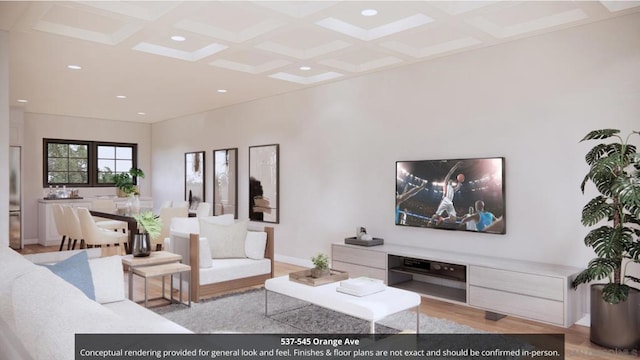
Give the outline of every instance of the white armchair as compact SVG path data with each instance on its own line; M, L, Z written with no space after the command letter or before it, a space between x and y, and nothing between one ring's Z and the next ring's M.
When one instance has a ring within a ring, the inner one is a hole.
M274 228L266 227L260 231L247 230L247 221L234 222L233 215L199 218L173 219L171 226L170 237L166 239L167 249L183 256L183 262L192 266L190 290L191 301L197 302L202 298L211 296L224 292L259 285L263 285L265 280L273 277L274 273L273 261L274 257ZM230 220L231 224L215 224L220 226L217 232L199 225L215 222L223 217ZM234 232L244 240L239 247L236 240L231 240L236 244L228 245L222 244L230 238L222 239ZM225 248L225 246L236 247L233 249Z

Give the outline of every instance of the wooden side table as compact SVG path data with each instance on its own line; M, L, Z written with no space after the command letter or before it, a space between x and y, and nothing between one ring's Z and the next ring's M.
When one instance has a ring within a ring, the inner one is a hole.
M174 303L173 298L172 285L170 287L170 298L165 297L165 276L171 276L170 285L173 284L173 275L179 274L179 295L178 302L183 304L182 275L185 271L188 275L190 284L190 276L191 266L184 264L175 262L171 263L157 265L138 267L133 269L133 273L144 278L144 291L145 295L144 302L146 308L148 305L148 300L165 299L170 301L170 305ZM162 294L160 298L148 299L148 278L157 277L162 275ZM188 295L188 306L191 307L191 297Z
M182 256L180 255L165 251L152 251L150 255L146 257L133 257L133 255L127 255L122 257L122 262L128 269L128 299L133 301L133 274L135 269L140 267L153 266L163 264L182 262Z

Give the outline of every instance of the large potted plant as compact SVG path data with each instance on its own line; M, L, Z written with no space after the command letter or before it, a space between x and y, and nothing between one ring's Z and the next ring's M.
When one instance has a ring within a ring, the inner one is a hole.
M160 235L162 228L162 222L160 218L156 216L150 211L147 211L133 216L138 224L138 230L134 236L134 240L132 246L132 253L134 257L140 257L149 256L151 251L151 239L158 237Z
M590 132L580 141L614 139L611 143L600 143L592 148L585 157L589 170L581 184L581 189L584 194L586 184L590 182L594 184L599 194L585 205L582 212L582 224L591 227L599 225L588 233L584 240L586 245L594 249L596 257L589 262L588 267L577 276L573 282L574 288L585 283L598 282L591 285L591 317L590 340L599 345L610 348L627 349L640 348L640 279L628 273L630 263L640 264L640 157L635 146L629 142L633 135L640 135L639 131L634 131L625 138L619 135L620 131L615 129L603 129Z
M144 172L138 168L131 168L128 172L118 173L113 176L113 180L115 187L117 187L122 196L126 196L135 195L139 194L138 189L135 183L135 178L144 178L145 176Z

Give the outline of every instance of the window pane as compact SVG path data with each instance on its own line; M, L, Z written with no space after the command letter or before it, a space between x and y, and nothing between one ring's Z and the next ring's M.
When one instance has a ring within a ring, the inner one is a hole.
M49 158L48 163L48 168L49 172L60 171L67 171L68 169L69 163L68 165L69 161L67 158Z
M64 172L49 172L48 177L48 181L50 184L63 183L67 183L68 177L67 178L68 173Z
M69 146L69 157L74 158L87 158L88 156L87 145L83 145L71 144Z
M128 172L133 166L133 162L130 160L116 160L116 171L119 172Z
M117 147L116 150L116 158L119 159L129 159L129 160L133 159L133 154L132 147Z
M70 172L69 175L69 183L83 184L88 183L87 174L86 172Z
M87 159L73 158L69 160L69 171L82 171L86 172L88 170L87 165Z
M98 158L101 159L112 159L116 158L115 153L116 155L115 148L116 147L110 146L98 146Z
M114 173L110 172L99 172L98 175L98 183L102 184L107 183L112 183L114 182L113 175L114 177Z
M111 172L115 170L115 161L113 160L99 159L98 162L98 171L109 172Z
M64 144L57 144L53 143L55 144L48 144L48 148L47 149L48 153L48 157L68 157L68 145Z

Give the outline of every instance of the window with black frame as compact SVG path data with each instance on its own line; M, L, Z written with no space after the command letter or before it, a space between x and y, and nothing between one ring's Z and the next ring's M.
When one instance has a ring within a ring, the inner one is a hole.
M114 174L127 173L133 166L133 148L129 145L119 145L97 144L97 172L98 170L97 182L101 184L114 184Z
M96 142L92 141L75 140L43 139L43 187L68 185L76 187L87 187L114 186L114 175L122 173L126 173L132 168L137 167L137 144L127 143Z
M64 185L68 184L81 185L89 185L89 144L85 142L63 142L49 141L45 144L46 154L46 160L45 183L49 185Z

